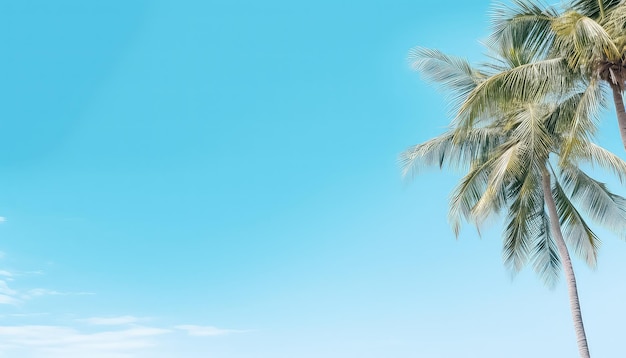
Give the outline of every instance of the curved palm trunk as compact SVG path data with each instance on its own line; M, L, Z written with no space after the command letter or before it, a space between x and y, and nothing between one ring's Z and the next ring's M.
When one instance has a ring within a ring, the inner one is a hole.
M617 114L619 128L622 141L625 149L626 149L626 111L622 95L622 91L615 85L611 85L613 96L614 103Z
M582 358L590 358L590 355L583 323L577 289L576 280L571 261L561 230L556 207L551 189L550 178L548 171L544 168L542 172L542 182L545 202L547 206L550 220L551 228L560 256L566 279L570 303L570 308L576 333L579 352Z

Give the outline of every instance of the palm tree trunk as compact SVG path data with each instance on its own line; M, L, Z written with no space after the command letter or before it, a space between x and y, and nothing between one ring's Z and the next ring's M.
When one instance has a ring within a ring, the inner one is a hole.
M590 355L583 323L577 289L576 280L568 250L562 234L559 221L556 207L551 189L550 175L546 168L543 168L542 175L542 182L545 202L547 206L550 220L551 228L560 256L566 279L570 303L570 308L577 338L578 347L581 358L590 358Z
M618 122L620 133L624 148L626 149L626 109L624 105L623 97L622 96L622 92L619 87L615 85L611 85L612 90L613 94L614 103L617 114Z

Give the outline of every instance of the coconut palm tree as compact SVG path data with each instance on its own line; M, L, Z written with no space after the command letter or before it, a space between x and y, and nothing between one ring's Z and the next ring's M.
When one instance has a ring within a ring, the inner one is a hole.
M497 42L503 36L516 38L518 42L535 51L541 51L550 58L567 64L567 70L553 67L550 76L530 76L526 81L537 81L545 83L541 88L527 88L539 96L545 95L545 89L553 90L559 86L558 82L564 80L556 78L562 76L568 78L579 76L587 80L600 79L610 88L623 144L626 149L626 111L623 99L626 80L626 3L622 0L572 0L561 12L552 7L540 5L531 0L513 0L514 6L510 7L503 5L496 6L493 12L493 20L494 32L491 40ZM510 93L512 88L500 87L502 94ZM557 83L546 84L556 79ZM590 126L594 124L587 123L583 125ZM511 81L510 85L517 85Z
M442 135L406 150L401 156L404 175L413 175L423 166L436 165L440 167L447 165L468 170L452 194L450 205L450 219L454 232L458 237L461 221L468 221L480 226L491 214L506 213L506 225L503 234L503 254L505 265L514 271L520 270L530 262L538 274L549 285L555 284L561 268L565 274L571 309L581 357L588 358L589 352L582 317L574 272L568 250L568 246L590 266L595 267L599 240L585 220L586 216L619 234L626 232L626 199L610 192L605 185L593 179L578 167L582 163L596 164L618 175L619 179L626 179L626 162L592 142L590 134L578 132L577 138L572 139L571 122L580 116L592 121L601 105L601 90L597 80L583 85L568 85L569 94L560 90L558 95L546 95L542 98L519 95L515 101L500 102L498 97L491 101L484 101L478 112L482 114L467 122L453 121L451 129ZM429 79L439 83L450 90L453 107L472 112L467 102L496 77L522 71L532 67L537 52L508 46L513 42L503 42L495 57L500 61L480 70L472 67L464 60L446 55L434 50L417 49L412 52L413 65ZM568 148L567 143L577 144Z

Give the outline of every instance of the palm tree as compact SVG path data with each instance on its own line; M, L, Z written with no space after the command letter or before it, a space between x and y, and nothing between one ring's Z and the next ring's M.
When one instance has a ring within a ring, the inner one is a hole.
M588 81L598 78L609 86L616 111L621 138L626 149L626 111L623 100L626 78L626 3L621 0L573 0L561 12L552 7L543 6L530 0L513 0L514 8L500 5L495 8L493 14L494 31L492 41L498 41L503 36L516 38L518 42L536 51L541 51L552 59L566 63L568 68L560 73L553 72L551 77L536 77L528 80L542 82L559 77L583 77ZM529 88L532 91L558 87L558 82L540 88ZM503 93L510 93L509 88L503 88ZM536 94L541 96L546 92Z
M453 121L452 129L440 136L406 150L401 156L404 175L412 175L423 166L436 165L440 167L447 165L468 170L452 194L449 217L454 231L458 237L461 222L465 220L480 226L491 214L506 213L506 225L503 235L503 254L505 265L514 271L521 270L527 263L532 263L535 270L548 285L554 285L562 268L566 278L572 314L581 357L588 358L589 354L574 273L567 245L590 266L595 267L599 240L585 220L586 216L621 235L626 229L626 200L608 190L605 185L593 179L578 167L580 163L596 164L617 174L620 179L626 179L626 162L593 143L588 134L583 133L572 139L570 130L572 119L579 117L593 118L598 110L601 91L597 81L583 86L571 86L568 95L549 96L514 102L484 101L477 117L470 122ZM474 69L465 60L445 55L435 50L417 49L412 52L413 65L430 79L451 90L453 106L469 111L474 110L467 102L496 77L522 71L532 66L537 53L509 46L511 42L504 42L497 54L500 62L483 70Z

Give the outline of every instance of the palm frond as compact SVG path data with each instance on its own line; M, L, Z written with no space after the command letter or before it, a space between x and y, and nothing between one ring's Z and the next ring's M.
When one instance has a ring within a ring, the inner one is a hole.
M458 238L461 229L462 221L471 221L471 215L472 209L480 199L486 189L489 178L489 172L491 161L481 163L476 163L462 179L453 191L450 200L448 219L455 235Z
M493 157L489 171L489 176L486 190L476 204L471 210L471 217L478 227L492 214L497 213L506 201L506 196L502 194L507 192L507 187L512 180L523 175L522 172L526 169L520 161L519 143L505 143Z
M626 181L626 162L616 155L602 147L592 142L581 141L580 145L576 147L574 151L569 155L578 162L586 162L592 165L596 165L616 175L622 183Z
M590 177L579 168L572 165L563 166L561 172L561 179L564 187L571 192L571 198L578 202L592 220L621 236L626 236L626 199L609 191L605 184L598 181Z
M461 107L453 123L457 126L463 128L471 128L477 120L486 114L497 115L503 108L515 102L524 102L529 103L541 101L548 95L568 89L572 86L570 77L562 75L568 71L567 62L562 58L554 58L535 62L513 68L490 77L481 83L469 93L467 99Z
M540 236L543 224L539 209L543 206L541 191L536 174L529 172L523 180L514 182L510 189L514 194L510 195L515 198L508 209L507 220L504 232L503 257L505 265L514 271L519 271L526 263L529 257L531 244L536 237ZM518 195L518 193L527 193L524 195Z
M611 36L599 23L588 17L575 11L568 11L552 23L552 27L556 35L555 48L558 53L566 57L571 68L577 68L581 66L592 66L600 59L606 58L612 61L617 60L621 57L621 53L615 45Z
M519 105L516 110L509 114L510 121L515 124L515 128L510 135L512 139L520 144L520 151L529 158L523 165L528 165L543 166L548 156L553 144L553 139L546 127L546 117L549 114L545 105L534 103L527 103L529 104Z
M620 0L573 0L571 3L571 7L579 12L585 16L589 17L593 19L600 19L604 17L607 12L611 11L623 2Z
M538 55L546 53L554 39L554 34L551 27L551 23L559 14L555 9L533 1L513 0L513 6L501 3L495 4L491 11L492 34L487 41L490 47L499 46L503 40L513 46L513 48L525 48Z
M425 142L411 147L400 154L399 160L402 170L402 174L405 178L408 176L412 178L417 174L422 167L435 166L442 168L448 156L454 152L454 133L447 133L429 140Z
M560 156L562 160L566 160L571 153L577 149L581 150L580 146L589 142L596 133L600 111L606 105L602 90L601 83L598 79L592 79L587 85L584 91L576 93L558 105L557 119L557 129L563 139Z
M457 104L464 100L469 92L471 92L486 76L478 70L473 68L466 60L458 57L447 55L438 50L419 47L411 49L409 56L409 61L412 68L420 73L427 80L441 85L442 89L447 90L446 94L451 105Z
M441 169L445 164L455 169L467 168L473 162L481 158L486 158L492 150L502 143L502 132L500 128L496 127L483 127L481 128L473 128L467 131L462 134L457 131L450 131L423 143L410 147L400 154L399 160L402 171L404 177L414 177L422 168L436 166Z
M553 288L558 281L560 276L561 264L560 256L555 242L551 234L549 218L543 209L540 214L539 231L533 242L533 246L530 255L533 265L535 271L548 287Z
M563 229L564 237L568 245L572 247L577 256L583 260L591 267L595 267L597 262L597 256L600 242L596 234L592 231L565 192L555 177L554 184L552 190L560 222Z
M622 35L626 26L626 3L622 2L620 5L613 7L606 17L600 22L607 31L607 32L611 34L613 38L616 43L625 43L619 39Z

